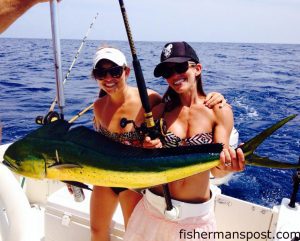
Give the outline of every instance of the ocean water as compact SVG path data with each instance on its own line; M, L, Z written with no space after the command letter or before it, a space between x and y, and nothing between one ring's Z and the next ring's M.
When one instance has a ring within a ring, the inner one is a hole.
M203 66L203 80L205 92L216 91L221 92L232 106L234 113L236 127L239 131L241 142L246 141L274 122L291 114L300 114L300 45L225 43L190 43L196 50ZM17 140L38 127L35 123L36 116L46 114L55 95L55 82L52 43L49 39L8 39L0 38L0 118L3 128L2 143L8 143ZM292 188L292 176L295 171L252 167L247 166L245 171L234 175L230 182L221 186L223 193L235 197L270 207L275 204L279 204L282 198L290 196ZM64 110L66 119L70 118L93 102L97 98L98 90L96 82L90 77L93 54L99 45L108 44L122 49L131 63L131 56L127 41L87 41L73 69L65 86L65 93L66 105ZM275 133L258 148L257 153L283 161L294 163L298 162L300 154L300 116L293 120ZM163 78L153 78L153 69L159 61L160 51L165 43L159 42L137 42L136 47L143 71L147 86L163 94L167 86ZM63 72L66 73L80 44L81 40L61 40ZM91 127L92 112L89 112L80 118L76 123ZM128 81L130 85L135 85L133 70ZM297 199L300 200L300 192Z

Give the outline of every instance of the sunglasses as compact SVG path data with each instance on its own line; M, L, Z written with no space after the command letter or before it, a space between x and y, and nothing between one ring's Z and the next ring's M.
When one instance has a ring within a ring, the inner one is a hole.
M95 68L93 71L95 78L101 80L106 78L107 74L110 74L111 77L116 78L120 78L124 71L125 67L121 66L115 66L115 67L104 69L106 68Z
M190 67L195 67L196 65L196 63L187 61L187 62L180 63L176 63L176 64L172 66L168 66L166 65L161 69L162 77L166 79L169 78L176 73L179 74L185 73L189 68Z

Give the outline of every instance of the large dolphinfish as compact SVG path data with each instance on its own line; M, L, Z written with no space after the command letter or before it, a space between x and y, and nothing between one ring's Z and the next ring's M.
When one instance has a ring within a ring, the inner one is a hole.
M59 120L48 125L44 126L29 134L22 139L12 144L5 153L3 163L9 167L12 171L24 176L41 179L45 178L49 179L75 181L95 185L102 186L136 188L141 188L153 186L178 180L215 167L220 163L219 158L219 154L222 149L222 144L208 144L197 146L189 146L172 148L146 149L124 145L114 141L94 131L82 126L69 130L72 125L65 121ZM269 136L276 130L296 116L297 115L291 115L268 128L244 144L242 148L245 155L247 164L261 166L279 168L299 168L300 165L276 162L264 157L259 157L253 154L254 150Z

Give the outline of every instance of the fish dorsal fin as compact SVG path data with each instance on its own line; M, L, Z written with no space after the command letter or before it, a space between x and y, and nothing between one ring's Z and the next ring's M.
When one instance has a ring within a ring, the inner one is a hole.
M111 156L133 158L142 156L149 157L160 157L174 155L183 155L193 153L220 153L222 150L222 144L207 144L191 146L182 146L174 148L164 148L148 149L126 145L115 141L107 137L102 134L90 129L83 126L81 126L70 130L66 136L65 135L65 140L97 152Z
M30 133L25 137L27 138L38 138L57 139L61 139L65 136L72 124L71 124L64 120L58 120L54 122L52 122L50 123L41 127Z
M107 151L112 150L115 148L122 148L124 145L113 140L95 131L83 126L79 126L72 129L68 132L64 139L73 143L86 147L95 151L99 151L99 148L105 151L107 146L108 147Z

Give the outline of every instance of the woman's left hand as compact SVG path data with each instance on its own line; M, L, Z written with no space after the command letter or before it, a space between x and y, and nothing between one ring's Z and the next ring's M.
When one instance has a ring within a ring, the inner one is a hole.
M236 172L243 171L245 167L245 159L244 154L241 148L239 148L236 150L230 148L228 149L223 149L223 150L220 154L220 159L221 163L218 167L222 170L230 172Z
M224 96L220 93L216 92L213 92L209 93L206 97L206 98L204 102L205 106L209 107L207 108L212 108L217 104L221 103L220 108L222 105L222 107L226 104L226 100Z

